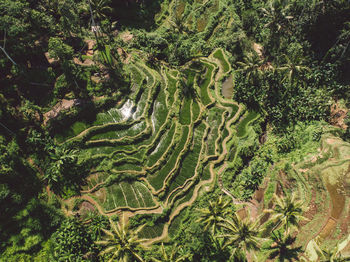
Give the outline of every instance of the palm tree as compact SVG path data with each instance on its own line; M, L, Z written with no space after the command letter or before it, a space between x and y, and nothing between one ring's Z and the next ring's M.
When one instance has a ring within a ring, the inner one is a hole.
M308 73L310 70L310 68L304 65L303 64L303 60L302 62L301 58L297 58L293 61L286 55L284 55L285 60L286 60L285 64L284 64L280 67L277 69L285 73L286 75L283 80L283 81L287 80L291 83L292 83L294 79L302 73L307 71Z
M163 243L162 243L159 251L161 255L161 259L152 258L153 261L158 262L177 262L184 261L191 256L189 255L191 254L181 254L182 248L177 246L177 245L171 247L171 252L172 253L168 254L165 248Z
M93 16L99 21L101 21L107 18L107 14L112 12L112 8L109 6L110 2L110 0L90 0L92 11Z
M205 224L204 229L206 232L210 227L212 235L213 234L217 232L218 226L219 223L224 220L224 218L228 213L228 207L230 203L229 201L224 201L223 197L219 196L216 200L217 201L209 201L209 205L205 208L199 209L200 214L200 218L196 221Z
M285 227L285 232L287 235L291 226L297 226L300 220L305 220L306 218L302 216L303 211L303 202L300 200L296 200L296 195L294 192L292 195L288 195L285 197L279 197L275 193L274 198L276 202L274 209L268 209L264 212L273 213L272 219L278 221L276 225L273 230L280 226L282 223Z
M142 239L138 239L138 233L143 229L144 225L133 231L128 230L128 225L124 223L119 222L116 224L113 220L109 219L111 230L101 229L105 234L104 239L100 241L96 241L96 244L104 246L103 252L99 253L103 256L106 255L110 256L109 262L117 260L120 261L137 261L142 262L144 261L138 253L139 249L142 248L141 244L143 241Z
M286 235L284 236L279 232L278 231L277 235L273 232L271 237L274 242L271 246L267 248L268 250L272 251L269 255L269 259L274 259L278 256L278 261L282 262L287 260L288 261L292 261L297 259L299 254L302 250L301 247L297 247L293 248L291 247L297 238L290 235Z
M265 25L265 27L271 28L270 29L272 33L277 33L283 28L284 28L288 21L294 17L288 15L287 13L290 5L288 0L271 0L267 2L267 7L265 8L261 8L261 12L262 11L264 16L268 19L268 21Z
M256 52L252 53L249 53L244 57L243 62L237 62L237 63L239 67L238 71L244 72L246 74L246 78L248 82L253 83L259 79L260 79L263 73L263 66L265 62L266 61L262 60Z
M266 19L265 27L269 28L271 36L269 37L270 47L266 46L267 47L278 52L280 44L280 39L279 35L282 30L286 30L289 22L293 17L288 14L290 4L288 0L269 0L266 7L261 9L263 15ZM288 29L287 32L291 32Z
M219 225L223 230L225 232L217 236L219 238L224 238L225 242L224 243L223 250L227 247L231 247L231 257L233 257L237 260L242 260L242 257L246 255L249 252L255 250L259 250L259 244L263 239L258 236L260 232L258 225L258 221L252 222L248 219L242 220L236 213L232 218L226 219L219 223Z
M44 179L47 183L49 185L53 188L53 190L58 192L60 189L60 181L63 175L69 174L69 171L73 170L72 167L74 167L77 161L77 150L70 149L60 146L54 146L56 147L51 146L48 150L49 151L50 163L45 173Z

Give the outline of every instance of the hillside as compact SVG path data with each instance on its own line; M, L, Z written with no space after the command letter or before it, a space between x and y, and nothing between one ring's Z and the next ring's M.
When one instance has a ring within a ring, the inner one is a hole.
M0 193L1 212L0 219L0 261L333 261L346 261L350 256L349 214L350 136L349 126L350 3L342 0L328 1L273 0L261 1L204 0L124 1L92 0L44 1L4 0L0 5Z

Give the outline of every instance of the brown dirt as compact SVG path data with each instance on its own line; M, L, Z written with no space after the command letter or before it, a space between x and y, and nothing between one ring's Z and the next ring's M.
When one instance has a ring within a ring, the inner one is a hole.
M332 185L329 183L327 183L326 186L328 192L329 192L332 202L332 207L331 214L329 215L335 219L339 219L344 208L345 202L345 196L339 192L339 185Z
M45 55L47 61L50 65L54 65L58 63L59 61L59 59L57 59L51 58L48 52L47 52L43 55Z
M87 48L88 50L92 50L96 44L96 41L94 40L85 40L86 44L87 44Z
M101 82L101 77L95 76L91 76L91 80L96 83L97 83L97 84Z
M236 212L238 216L242 219L244 219L248 216L248 212L247 212L246 208L242 208L236 211Z
M285 171L284 170L280 170L279 173L279 177L281 178L281 182L282 184L280 186L284 185L283 186L283 187L289 189L293 187L293 186L289 180L287 175Z
M340 103L336 103L331 106L330 120L329 121L331 125L341 128L345 130L349 127L344 123L344 121L345 119L349 110L346 108L340 108L342 107L338 104Z
M334 218L330 217L329 217L325 225L322 229L322 230L319 235L322 239L324 239L331 235L331 234L335 228L337 224L337 222Z
M269 218L271 214L269 213L265 213L260 219L260 225L261 225L268 221ZM272 209L273 205L273 201L271 200L268 204L267 208L270 209Z
M347 217L343 219L341 224L340 227L343 234L348 234L348 226L350 219L350 203L348 206L348 213Z
M263 48L260 44L256 43L253 43L253 47L252 45L253 50L257 53L260 58L260 59L264 59L263 52L264 52Z
M125 32L121 34L121 38L124 42L128 42L132 40L133 38L133 34L132 34L129 32Z
M44 120L43 124L46 125L49 120L58 116L60 112L60 111L64 110L69 109L75 105L76 99L69 100L65 99L63 99L55 105L52 109L44 114Z
M85 59L84 62L82 62L76 57L74 57L73 60L74 63L78 65L85 66L90 66L94 64L94 62L90 59Z

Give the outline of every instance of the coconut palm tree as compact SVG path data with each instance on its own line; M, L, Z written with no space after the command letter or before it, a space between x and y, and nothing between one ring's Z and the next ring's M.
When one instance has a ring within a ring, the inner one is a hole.
M224 244L223 249L230 247L231 249L231 257L239 261L249 252L252 251L259 250L260 244L263 239L258 236L260 232L258 225L259 221L252 222L248 219L242 220L238 215L234 214L231 218L224 219L219 225L223 230L222 234L217 235L217 238L224 238Z
M291 59L286 55L284 55L285 61L286 61L283 65L278 68L279 71L282 71L285 75L284 79L282 80L284 81L288 80L291 84L298 76L304 72L309 72L310 70L310 68L304 65L303 64L303 60L302 62L301 58Z
M288 15L288 10L290 6L289 1L287 0L271 0L267 2L267 6L265 8L261 8L261 10L268 21L268 22L264 25L270 29L272 33L276 33L278 32L285 27L289 20L293 18L292 16Z
M144 226L140 227L134 231L128 230L128 225L120 222L116 223L110 219L109 219L111 230L101 229L105 234L104 239L100 241L96 241L96 244L104 246L104 250L100 253L102 256L107 255L109 256L109 261L137 261L142 262L144 261L138 252L142 248L141 244L143 241L142 239L138 239L138 233L142 230Z
M77 150L69 149L64 147L58 146L52 146L48 149L50 160L50 164L46 170L43 178L50 187L55 191L59 193L62 180L63 176L67 176L73 170L76 165L77 159Z
M211 232L210 233L215 234L218 228L218 224L222 221L224 220L228 213L228 207L230 203L229 201L224 201L223 197L219 196L216 200L217 201L209 201L209 205L205 208L199 209L200 214L200 218L196 221L204 224L204 229L206 232L209 228Z
M282 262L285 261L290 261L297 260L298 256L302 250L301 247L297 247L293 248L292 246L294 243L296 239L296 237L291 237L293 236L289 235L282 236L281 232L277 232L277 234L276 235L273 231L271 238L274 242L271 246L266 249L272 252L269 255L269 259L274 259L278 257L278 261Z
M110 2L110 0L90 0L92 11L93 16L99 21L101 21L107 18L107 14L112 12L112 8L109 6Z
M264 211L273 214L272 219L278 222L273 230L277 228L282 224L285 226L285 232L287 235L291 226L297 226L299 221L307 219L302 216L303 211L303 202L300 200L296 200L296 195L294 192L292 195L288 195L284 197L281 197L275 194L274 196L275 202L275 209L268 209Z
M258 54L255 52L253 53L249 53L244 57L243 62L237 62L237 63L239 67L237 71L240 71L245 73L246 78L248 82L253 83L257 80L260 79L263 74L263 66L266 62L260 58Z
M152 261L157 262L177 262L184 261L190 257L190 254L181 254L182 248L177 246L175 243L175 245L171 247L171 251L169 254L165 248L163 243L162 242L159 252L161 255L161 259L152 258Z

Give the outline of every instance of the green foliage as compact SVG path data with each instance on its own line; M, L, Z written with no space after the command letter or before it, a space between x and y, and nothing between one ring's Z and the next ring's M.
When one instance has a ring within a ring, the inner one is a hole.
M96 254L97 250L92 237L85 227L81 223L74 219L66 219L52 236L51 238L51 242L54 250L53 257L56 261L89 261L88 257L93 258Z
M47 198L46 187L64 198L80 194L85 177L92 171L103 172L107 198L101 207L109 209L127 205L134 208L168 204L161 214L138 216L131 220L134 226L147 222L148 226L141 235L153 230L158 236L175 208L193 197L197 180L210 178L212 158L219 159L213 167L214 174L225 163L224 183L238 198L249 199L269 171L273 167L287 169L320 146L324 123L313 120L328 120L330 104L342 97L349 105L349 19L350 7L348 1L296 1L274 0L261 1L229 0L189 1L135 1L83 0L49 1L3 0L0 4L0 130L4 136L0 136L0 201L1 261L79 261L96 259L97 250L91 242L100 240L104 228L110 229L105 217L93 216L86 226L75 220L65 220L57 230L62 218L58 210L62 205ZM211 192L193 204L192 213L183 211L170 225L174 242L182 242L183 247L162 247L157 256L161 254L164 261L185 258L190 261L228 261L231 253L236 261L245 260L245 252L234 252L239 247L246 250L256 247L252 240L258 234L252 226L234 216L226 225L217 226L228 213L226 204L209 201L217 193ZM225 73L234 68L235 84L234 100L247 106L249 113L239 122L224 126L238 110L231 104L227 106L216 99L217 61L211 57L218 59ZM120 238L113 238L104 230L105 235L116 255L138 259L138 240L126 246L119 245L126 229L119 224L111 229ZM126 97L132 90L136 92L129 97L134 103L131 112L140 119L117 123L121 116L110 111L97 115L97 111L115 105L121 94ZM77 98L81 106L62 111L45 126L42 114L64 97ZM274 234L271 258L288 252L286 259L293 258L290 246L295 239ZM64 144L57 146L46 130L57 133L73 123L72 127L55 141L62 143L69 137L76 137ZM140 74L131 86L125 68L132 65ZM86 54L85 41L96 36L95 55ZM219 154L231 130L233 134L226 145L229 152L223 159ZM101 30L95 34L91 32L90 4L93 18ZM72 57L91 58L94 65L81 65ZM158 192L154 195L143 183L141 177L149 180ZM133 36L131 40L124 40L116 32L129 31ZM128 56L129 65L124 66L117 50ZM298 222L284 214L286 228ZM300 209L286 212L279 202L276 209L281 213L300 213ZM265 144L259 144L258 138L265 131L268 138ZM184 186L182 193L166 197L179 186ZM216 239L204 228L223 235ZM341 133L346 140L350 138L349 129ZM58 61L48 63L46 54ZM81 151L73 150L72 145L83 147ZM208 58L202 58L214 50L218 50ZM204 215L194 212L198 207ZM163 85L167 76L169 86ZM130 233L131 239L135 240L135 233ZM234 108L230 115L226 108ZM208 126L199 121L206 119ZM144 62L153 68L144 67Z
M141 242L142 244L142 240L137 237L139 232L142 230L143 226L140 227L134 231L129 230L128 225L124 224L121 222L116 223L110 219L110 223L111 231L104 229L102 229L105 234L104 238L101 240L95 243L104 247L100 255L112 260L117 259L123 261L133 260L142 262L143 260L139 253L140 249L142 249Z
M63 196L68 197L78 194L80 189L80 186L85 176L85 172L83 171L82 166L78 166L77 152L76 150L68 149L61 146L54 146L48 150L49 156L49 164L46 169L46 173L44 179L54 192Z
M278 258L279 261L293 261L294 259L298 259L298 256L302 250L302 248L300 247L293 247L295 244L296 237L294 237L290 235L286 235L282 236L281 232L276 233L278 234L272 233L271 239L273 240L273 244L270 247L266 248L270 251L269 258L270 259Z
M48 47L50 56L55 59L59 59L63 62L66 60L71 60L73 56L73 48L62 41L62 39L55 37L51 37L49 40Z

